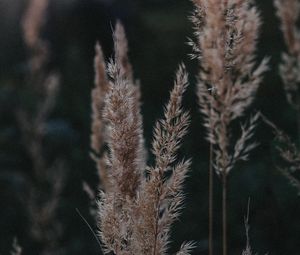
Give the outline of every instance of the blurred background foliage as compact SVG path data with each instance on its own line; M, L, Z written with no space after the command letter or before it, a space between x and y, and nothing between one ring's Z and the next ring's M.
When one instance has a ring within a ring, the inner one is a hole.
M195 89L197 70L197 62L189 59L188 54L192 52L187 43L187 37L192 37L192 26L188 19L193 7L188 0L51 0L41 36L49 42L51 53L48 69L58 71L61 76L61 87L56 105L47 122L45 136L43 140L44 149L48 158L63 157L66 161L69 168L58 208L58 219L63 225L63 233L59 240L57 254L101 254L100 249L93 235L76 211L76 207L95 230L96 225L89 213L89 199L82 189L82 182L86 181L96 190L98 182L95 166L89 156L90 116L91 118L90 95L94 77L93 67L94 45L97 40L101 42L107 59L112 55L112 28L117 18L124 23L129 41L130 55L136 78L140 79L143 103L142 107L146 144L150 147L153 123L161 114L174 78L174 73L179 63L183 61L189 68L191 85L185 98L185 104L192 114L192 123L189 134L180 155L193 158L192 169L186 184L186 202L182 217L174 227L171 249L173 252L183 240L196 240L199 244L195 254L207 254L208 202L208 145L205 139L205 131L201 124L201 117L198 111ZM25 255L41 254L39 245L29 235L30 222L26 208L30 187L33 183L32 163L22 142L19 128L15 116L19 101L17 94L24 81L28 53L23 41L20 22L28 1L24 0L0 0L0 195L0 254L8 254L14 237L17 237ZM245 244L244 217L246 213L248 197L251 199L250 212L250 235L253 249L261 254L268 253L274 255L284 254L299 255L300 221L300 199L296 191L276 169L273 136L269 127L260 122L255 139L261 144L252 154L250 161L239 164L233 171L229 180L229 247L231 255L240 254ZM278 70L281 52L285 49L271 0L257 1L264 22L259 43L258 60L265 56L271 56L271 68L258 92L257 99L249 112L261 111L292 137L294 141L298 141L297 133L296 114L287 104ZM216 176L215 209L215 245L219 254L221 245L221 201L219 181Z

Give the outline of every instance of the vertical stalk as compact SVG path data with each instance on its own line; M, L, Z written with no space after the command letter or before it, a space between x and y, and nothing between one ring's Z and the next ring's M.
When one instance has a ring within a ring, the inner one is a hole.
M300 103L299 106L297 110L296 109L297 113L297 133L298 143L297 143L299 146L300 142L300 108L299 110L300 106Z
M213 255L213 210L213 196L214 192L213 181L213 173L214 169L213 168L213 144L210 140L209 160L209 193L208 197L209 201L209 244L209 255ZM210 126L211 130L213 130L212 119L212 107L210 104L210 119L209 117L210 122ZM214 97L213 90L211 90L211 94L212 98Z
M222 175L222 214L223 238L223 255L227 255L227 175L228 174L224 173Z
M297 143L299 146L300 142L300 95L298 91L297 92L297 102L295 107L296 111L297 125L297 133L298 143Z
M209 169L209 255L213 255L213 145L210 141L210 150Z

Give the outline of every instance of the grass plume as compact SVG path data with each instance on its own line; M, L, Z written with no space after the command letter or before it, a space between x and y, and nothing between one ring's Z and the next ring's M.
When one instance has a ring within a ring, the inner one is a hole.
M100 45L98 42L95 47L95 52L96 52L94 61L95 73L95 86L92 92L92 126L91 141L92 157L96 164L101 184L101 188L105 190L109 188L108 174L108 165L106 164L107 154L105 147L107 140L105 128L106 124L103 114L105 103L105 98L109 91L109 80L106 73L107 66L105 62L103 53ZM131 65L128 56L128 44L124 29L119 20L116 24L114 33L113 33L115 53L115 58L116 64L120 70L119 71L121 76L128 80L131 85L133 95L131 96L134 100L133 105L136 114L135 119L139 122L143 121L140 111L140 89L137 81L134 81L134 77ZM142 131L139 135L139 139L141 139L140 147L141 153L140 157L146 157L141 155L145 154L143 146L143 135ZM146 160L140 159L140 163Z
M155 255L166 254L169 246L169 236L172 223L178 218L183 201L183 183L190 165L190 160L177 161L177 152L180 146L182 138L186 134L189 123L189 114L182 110L182 98L187 86L188 81L185 68L182 64L177 73L174 87L170 94L170 101L165 107L164 117L156 123L153 136L152 151L155 158L155 165L146 167L146 161L144 145L142 118L140 108L140 94L132 73L132 69L127 54L128 49L124 29L118 22L114 32L115 52L114 59L107 64L107 71L109 79L108 90L104 102L103 114L100 120L105 124L106 138L108 149L107 165L109 166L108 179L111 188L101 192L101 197L98 205L100 237L107 253L112 251L116 254L147 254ZM190 243L185 243L177 254L189 254L194 245ZM95 96L94 100L99 100Z
M109 88L109 83L108 78L106 74L106 65L104 59L103 53L101 47L98 42L95 47L95 52L96 52L94 60L95 80L95 86L92 91L91 95L92 101L92 113L91 136L91 147L92 151L91 156L95 162L98 172L99 179L101 183L101 188L105 190L108 189L107 172L108 171L106 161L105 159L106 155L104 147L106 142L105 131L105 124L103 119L102 114L104 107L104 101L105 97L108 92ZM95 195L91 188L89 188L86 183L84 188L90 195L91 199L95 199Z
M24 42L28 52L27 72L24 78L24 83L22 88L20 88L20 104L16 114L24 145L31 160L33 169L33 182L28 203L29 216L31 221L31 227L30 232L34 240L41 245L42 249L41 254L52 254L57 247L59 235L61 236L62 226L56 217L56 211L59 201L59 197L63 187L63 182L65 171L65 165L63 159L57 157L50 163L45 154L44 144L44 140L46 133L47 124L50 115L55 105L59 89L59 76L57 72L48 70L50 53L49 42L41 37L41 31L47 15L48 0L30 0L22 20L23 36ZM25 98L30 100L31 104L21 101Z
M288 50L282 54L282 62L279 68L280 74L283 81L286 97L288 102L291 106L297 112L298 138L300 140L300 96L299 91L300 77L299 72L300 74L300 31L297 25L299 20L300 14L300 5L299 1L295 0L275 0L274 3L277 12L276 13L281 23L281 28L286 46Z
M250 118L249 124L241 126L241 136L236 140L232 140L231 125L235 120L243 115L245 111L254 100L254 96L262 79L263 73L268 69L267 64L268 60L264 59L259 65L256 64L255 57L256 46L261 22L259 12L252 1L232 0L194 0L195 12L191 19L194 24L194 30L195 40L189 41L194 51L192 57L199 60L198 86L198 94L200 110L204 117L204 125L207 129L207 139L213 146L214 153L213 157L215 172L221 177L223 193L223 255L227 255L227 177L237 161L247 159L250 151L256 146L251 142L255 125L258 118L257 114Z
M276 149L280 158L280 161L276 163L279 171L290 183L293 186L297 189L300 195L300 180L296 177L297 173L300 173L300 153L295 143L293 143L291 139L285 132L280 129L272 122L266 117L262 114L262 118L267 125L272 129L275 136L274 140L276 144Z

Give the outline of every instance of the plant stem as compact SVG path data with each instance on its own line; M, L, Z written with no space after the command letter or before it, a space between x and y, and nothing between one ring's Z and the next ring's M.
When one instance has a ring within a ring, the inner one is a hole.
M227 255L227 177L226 173L223 173L222 178L222 216L223 234L223 255Z
M297 133L298 143L297 143L299 146L300 142L300 108L299 110L300 105L298 102L298 107L299 106L297 110L296 109L297 113ZM297 101L299 102L300 100Z
M300 92L298 92L297 95L296 99L296 103L293 105L292 106L292 107L296 112L297 130L297 145L299 145L300 143Z
M213 255L213 145L214 144L210 143L210 151L209 170L209 255Z

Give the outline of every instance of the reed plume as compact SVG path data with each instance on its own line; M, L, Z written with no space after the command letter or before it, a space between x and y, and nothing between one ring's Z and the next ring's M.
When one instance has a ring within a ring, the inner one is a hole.
M298 138L300 138L300 96L299 92L300 76L299 74L300 70L300 31L297 26L300 15L300 3L296 0L289 0L285 1L279 0L275 0L274 4L276 8L276 13L281 23L281 28L287 49L287 52L282 53L282 62L279 68L284 87L287 100L291 107L297 112ZM273 123L264 117L265 122L273 129L277 143L277 150L282 160L281 164L277 167L280 171L290 182L294 186L300 191L300 181L295 177L295 173L299 172L300 166L300 155L296 144L291 141L290 137L281 130Z
M27 46L31 48L35 48L37 43L38 44L41 40L40 35L40 31L42 27L44 24L45 18L45 14L47 7L49 3L49 0L31 0L22 21L23 29L23 34L24 40Z
M183 66L181 66L177 73L174 87L170 95L170 100L165 109L164 118L157 122L154 131L154 137L152 145L152 151L155 157L155 165L148 168L147 178L141 187L137 201L137 217L135 227L134 239L136 240L137 254L166 254L169 242L169 234L171 225L178 216L179 216L183 201L182 186L191 162L190 160L182 161L176 164L177 157L176 155L183 137L186 133L189 122L189 114L183 111L181 107L182 101L182 97L187 85L187 75ZM170 178L165 177L169 174L171 174ZM182 250L185 249L183 245Z
M40 33L45 21L46 14L47 8L49 4L49 0L30 0L28 6L24 15L22 19L23 39L26 46L29 52L30 56L28 63L31 72L35 72L36 74L41 71L45 67L45 63L48 59L49 50L47 41L41 38Z
M105 194L102 194L102 200L99 207L101 220L100 222L101 238L107 248L117 254L125 254L129 251L130 247L131 224L128 224L130 220L130 209L136 195L136 191L140 183L142 171L139 167L139 159L140 151L138 150L140 141L139 134L142 130L142 124L136 121L136 113L133 112L133 91L132 87L120 73L120 68L112 61L109 65L109 74L114 81L111 81L110 90L106 100L103 115L108 124L107 129L107 137L109 150L109 181L112 188L107 190Z
M297 147L291 140L289 136L282 131L277 128L275 129L274 130L275 136L275 140L278 144L277 146L277 150L282 161L280 165L277 166L277 169L287 178L291 185L297 188L299 195L300 193L300 181L296 176L300 171L300 153Z
M115 52L114 59L107 64L107 71L109 79L108 90L104 101L103 114L100 118L105 127L105 140L108 146L107 163L107 179L110 188L101 193L98 206L100 237L106 253L112 252L117 255L128 254L167 254L171 224L176 220L180 213L183 201L183 183L190 164L189 160L176 163L177 157L176 153L180 146L182 138L186 134L190 116L182 110L182 97L187 85L187 75L182 65L178 70L174 87L170 95L170 100L165 109L164 118L157 122L154 131L154 137L152 145L152 149L155 159L154 166L146 167L146 161L144 143L142 118L140 108L140 95L137 83L134 79L131 66L127 54L127 44L123 27L118 22L114 31ZM189 242L182 245L178 254L189 254L194 244ZM93 100L103 100L98 97L94 97ZM91 104L96 105L96 101Z
M249 123L241 126L241 136L234 141L230 127L235 120L243 115L246 110L254 100L254 96L262 79L262 75L267 69L267 59L265 59L257 66L255 59L256 46L261 22L259 12L252 1L232 0L194 0L195 10L192 19L194 26L196 39L189 41L193 48L192 57L199 60L198 88L198 94L200 110L204 117L204 125L207 129L207 138L213 147L213 160L216 173L220 176L222 181L223 233L223 255L227 255L227 208L227 177L237 161L242 160L247 160L250 151L255 147L255 143L251 142L254 132L254 128L258 118L258 114L251 117ZM210 251L212 248L212 240L210 240Z
M279 155L280 161L276 163L278 169L280 173L287 178L292 186L294 186L297 190L300 195L300 180L296 176L300 171L300 153L295 143L292 142L290 137L286 133L280 129L272 122L266 117L262 115L264 122L270 127L271 127L275 136L276 149Z
M281 22L281 29L283 33L284 40L287 47L287 52L282 54L282 62L280 66L280 74L283 81L287 99L289 103L298 113L298 131L300 136L300 126L299 122L300 114L300 106L299 87L300 77L299 73L300 67L300 31L297 26L297 23L299 19L300 9L300 5L299 1L295 0L275 0L274 3L277 11L276 13Z
M24 145L31 160L33 168L33 174L34 184L30 192L30 198L28 204L29 214L32 226L30 230L33 239L42 246L42 250L41 254L51 254L57 247L58 238L61 236L62 226L55 215L63 185L65 165L62 159L56 158L53 162L49 162L46 158L43 144L46 132L47 122L56 102L59 88L59 76L57 72L48 70L49 59L50 53L48 41L41 37L41 30L44 23L49 0L30 0L22 20L23 38L28 51L28 55L27 72L25 76L23 87L19 89L20 97L20 105L16 114L20 129ZM30 105L27 101L22 101L23 98L30 98Z
M94 59L95 75L95 87L92 91L92 128L91 139L92 157L96 164L101 184L101 189L104 190L108 189L109 181L108 183L107 177L108 171L106 162L107 154L105 147L106 142L105 127L106 126L105 121L102 115L105 103L105 98L109 89L109 81L106 72L106 65L101 47L98 42L95 47L96 54ZM138 81L134 81L134 77L131 65L128 56L128 44L124 29L120 22L117 21L113 36L114 40L115 56L115 60L118 61L117 65L119 66L121 75L125 77L133 85L135 105L133 106L138 108L134 111L139 112L140 102L140 90ZM141 142L141 153L145 154L143 146L143 136L141 132L140 136ZM138 121L142 121L142 117L140 113L136 117ZM86 187L85 190L91 190Z
M106 65L104 59L103 53L101 47L98 42L95 47L95 52L96 52L94 61L95 75L95 86L91 93L92 103L92 108L91 141L91 147L92 151L91 156L94 161L95 161L98 172L99 179L101 183L101 188L105 190L108 188L107 175L107 166L105 160L105 152L104 147L106 142L105 135L105 126L104 121L102 117L102 113L104 108L104 99L108 91L109 87L109 83L108 79L106 75ZM91 189L86 187L85 190L90 190L90 196L93 201L95 198L95 194Z

